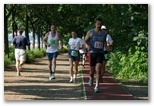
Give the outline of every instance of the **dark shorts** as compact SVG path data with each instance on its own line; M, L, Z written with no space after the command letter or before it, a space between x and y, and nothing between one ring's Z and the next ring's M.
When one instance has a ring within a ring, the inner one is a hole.
M72 58L74 62L75 61L80 61L80 54L78 50L77 53L78 51L78 56L72 56L71 54L73 50L69 50L68 54L68 58Z
M102 63L103 61L103 55L105 54L101 53L89 53L89 65L91 66L95 66L97 62L98 63Z
M58 52L53 52L55 53L46 53L47 58L48 60L52 60L53 58L57 58L58 54Z

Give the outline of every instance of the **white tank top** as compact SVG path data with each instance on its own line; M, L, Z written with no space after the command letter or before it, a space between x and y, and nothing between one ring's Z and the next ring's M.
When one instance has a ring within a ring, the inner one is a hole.
M53 53L58 51L58 32L55 33L57 34L53 37L51 33L51 30L49 33L47 42L52 46L48 47L47 48L46 52L49 53Z

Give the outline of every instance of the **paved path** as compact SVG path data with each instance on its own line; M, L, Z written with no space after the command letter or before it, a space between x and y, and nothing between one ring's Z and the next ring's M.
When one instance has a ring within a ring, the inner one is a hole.
M117 83L114 80L111 76L105 75L104 79L104 83L102 83L100 88L101 92L97 94L93 92L93 87L89 87L88 84L88 63L86 66L79 74L77 78L77 82L75 83L69 83L69 64L67 56L67 54L63 54L58 56L57 61L57 70L55 75L56 79L49 81L48 78L49 74L48 70L46 57L40 59L36 59L35 61L30 64L26 64L23 68L23 72L21 73L22 77L17 77L16 74L15 66L13 64L12 67L6 68L4 72L4 99L7 100L85 100L83 99L92 100L121 100L125 99L126 100L130 100L134 99L132 95L131 95L125 90ZM84 85L82 85L82 80L84 83ZM81 70L81 67L79 67L79 70ZM83 74L84 78L81 78ZM85 87L83 90L83 86Z
M59 55L57 59L57 70L55 75L56 77L56 79L50 81L49 78L48 80L49 75L46 57L42 58L43 59L38 59L30 64L25 64L25 66L23 66L23 72L22 72L20 77L17 77L16 74L15 67L13 64L12 68L9 68L5 69L4 76L4 99L7 100L83 100L84 98L83 94L81 90L82 87L81 86L82 79L80 75L78 76L77 81L78 79L77 83L69 83L69 64L67 56L67 54L62 54L64 55Z
M135 100L133 96L134 95L129 94L123 87L118 84L120 83L118 83L110 76L106 74L104 75L103 79L103 83L100 83L99 89L99 93L94 93L94 91L95 81L93 87L89 87L88 83L89 77L89 73L88 75L89 71L89 66L86 66L83 70L84 81L86 94L86 99L89 100Z

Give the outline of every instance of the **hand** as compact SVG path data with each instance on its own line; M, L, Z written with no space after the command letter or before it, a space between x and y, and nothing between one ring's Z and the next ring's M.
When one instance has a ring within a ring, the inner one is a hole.
M11 45L12 46L14 46L13 42Z
M90 51L90 46L86 46L87 51Z
M77 50L79 50L79 48L74 49Z
M47 43L47 47L50 47L52 45L48 44Z
M108 51L110 51L110 47L108 45L106 48L106 51L110 52Z

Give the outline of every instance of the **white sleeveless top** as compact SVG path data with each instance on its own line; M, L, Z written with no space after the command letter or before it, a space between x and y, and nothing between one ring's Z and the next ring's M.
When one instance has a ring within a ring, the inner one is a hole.
M55 33L57 34L53 37L51 33L51 31L50 31L48 36L47 43L48 43L52 46L48 47L47 48L46 52L49 53L59 52L58 51L58 38L59 40L58 36L58 32Z

